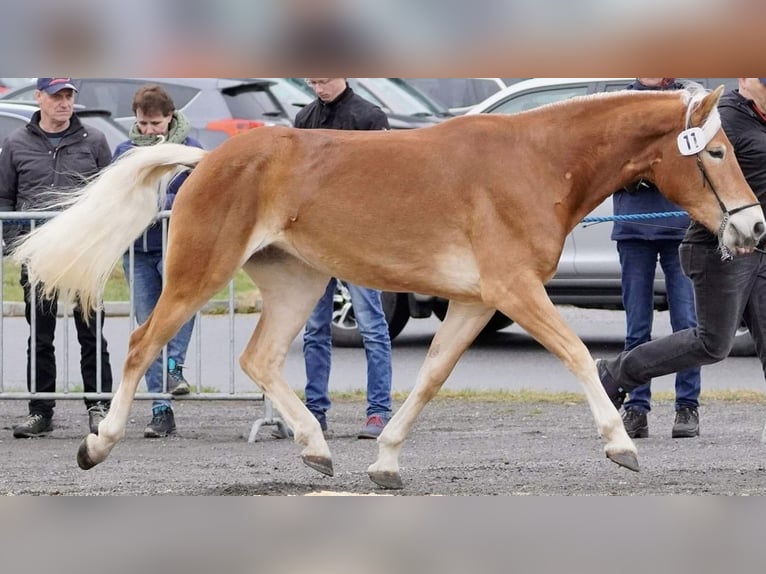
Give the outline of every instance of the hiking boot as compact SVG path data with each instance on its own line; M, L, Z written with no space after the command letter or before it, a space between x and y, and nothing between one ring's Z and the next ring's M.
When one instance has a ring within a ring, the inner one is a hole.
M640 438L646 438L649 436L648 427L647 413L634 409L627 408L624 412L622 418L628 436L633 439Z
M169 393L175 396L185 395L190 393L190 386L183 375L183 365L179 363L173 358L168 358L168 367L167 388Z
M166 437L176 432L176 428L173 411L169 407L164 407L154 413L149 425L144 429L144 438L157 438Z
M30 438L44 436L52 431L52 417L46 417L41 414L29 414L24 422L14 427L13 434L14 438Z
M282 425L278 425L273 428L271 432L272 437L276 439L294 439L294 432L284 422ZM326 420L323 418L321 419L317 417L324 437L329 438L330 434Z
M104 403L97 403L88 408L89 425L90 433L98 435L98 424L104 419L108 413L108 409Z
M691 407L681 407L676 412L675 419L672 431L672 438L689 438L699 436L699 418L698 409Z
M358 439L377 439L390 419L389 415L380 413L382 414L375 414L368 416L365 425L358 434Z
M615 408L619 411L623 404L627 395L627 392L615 382L613 378L607 369L605 360L601 359L597 359L596 364L599 378L608 396Z

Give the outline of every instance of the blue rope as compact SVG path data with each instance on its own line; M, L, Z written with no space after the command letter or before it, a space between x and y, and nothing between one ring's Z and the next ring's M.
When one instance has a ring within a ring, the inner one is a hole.
M582 220L581 223L593 223L611 221L627 221L653 219L668 217L675 217L689 215L684 211L674 211L672 212L662 212L638 214L626 215L616 215L600 217L587 217Z

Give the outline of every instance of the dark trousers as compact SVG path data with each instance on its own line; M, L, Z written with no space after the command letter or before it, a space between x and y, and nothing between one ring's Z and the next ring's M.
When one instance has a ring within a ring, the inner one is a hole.
M607 369L614 379L628 391L650 382L655 377L717 362L725 358L733 346L736 330L743 319L750 330L765 374L766 370L766 255L759 253L736 257L731 261L722 261L716 246L682 244L680 250L681 263L684 271L694 284L698 327L677 331L662 338L646 342L607 361Z
M54 340L56 323L57 299L42 299L39 290L36 294L35 334L35 392L54 392L56 388L56 369ZM97 339L96 334L97 322L96 313L91 313L87 323L78 304L73 313L78 339L81 349L81 373L85 392L97 392ZM111 392L113 380L106 339L101 335L101 392ZM29 402L29 414L41 414L47 417L52 416L56 401L45 399L34 399ZM22 267L20 284L24 287L25 315L28 325L32 326L31 287L29 283L26 268ZM27 342L27 389L32 391L31 363L32 331ZM99 401L85 400L86 408ZM103 327L103 313L99 313L99 318Z

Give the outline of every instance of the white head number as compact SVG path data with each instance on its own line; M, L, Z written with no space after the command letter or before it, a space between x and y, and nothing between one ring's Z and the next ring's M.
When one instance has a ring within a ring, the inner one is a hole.
M685 130L679 134L677 141L679 150L682 155L687 156L696 154L703 150L707 144L709 139L700 127L694 127Z

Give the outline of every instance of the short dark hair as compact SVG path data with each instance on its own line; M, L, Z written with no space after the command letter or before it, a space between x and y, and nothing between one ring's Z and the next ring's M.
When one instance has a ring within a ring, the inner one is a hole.
M156 84L147 84L138 89L133 100L132 109L135 114L139 109L146 114L157 113L161 113L164 117L175 111L175 106L173 100L165 90L160 86Z

